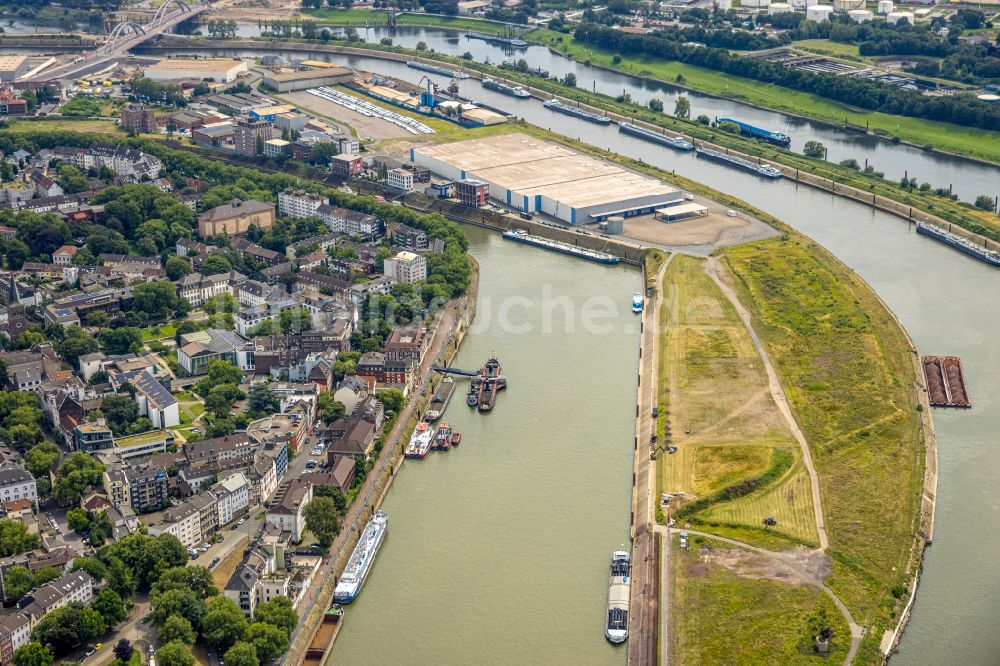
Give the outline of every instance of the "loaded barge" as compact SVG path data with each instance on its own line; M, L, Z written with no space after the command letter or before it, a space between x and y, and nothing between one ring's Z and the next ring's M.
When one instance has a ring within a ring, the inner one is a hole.
M669 147L677 150L686 151L690 151L694 149L694 145L680 137L670 137L627 122L622 121L618 123L620 132L638 137L648 141Z
M437 74L457 79L468 79L469 75L464 72L449 69L444 67L431 64L427 64L416 61L407 61L406 65L411 68L418 70Z
M604 125L608 125L611 121L610 117L600 115L575 107L563 103L555 99L551 99L543 103L543 106L554 111L579 118L594 123Z
M339 604L350 603L355 600L372 566L378 550L384 538L388 525L388 517L383 511L377 511L365 527L335 590L333 600Z
M621 259L613 255L580 247L559 241L552 240L529 234L523 230L505 231L502 236L506 239L524 243L604 264L619 264Z
M464 35L469 39L476 39L484 41L514 48L527 48L528 42L519 38L494 36L488 34L473 32L469 32Z
M630 599L631 557L627 551L622 550L613 552L610 568L606 630L606 637L612 644L621 644L628 638L628 615Z
M531 94L524 87L509 84L505 82L489 78L485 78L481 81L484 88L519 98L530 98Z
M928 236L948 245L957 250L994 266L1000 266L1000 253L990 250L960 236L932 225L921 222L916 222L916 233Z
M927 387L929 402L932 406L971 408L971 402L969 398L959 357L953 356L923 356L922 363Z
M731 165L757 174L769 178L776 179L782 177L783 173L780 169L769 165L759 164L743 158L723 153L702 147L695 148L696 156L703 158Z
M769 143L783 147L788 147L791 142L791 138L785 134L756 127L749 124L726 117L716 117L717 126L727 122L737 125L743 135L763 140Z
M425 414L425 419L429 422L433 422L441 418L454 392L455 385L453 377L445 377L439 385L431 402L430 407Z

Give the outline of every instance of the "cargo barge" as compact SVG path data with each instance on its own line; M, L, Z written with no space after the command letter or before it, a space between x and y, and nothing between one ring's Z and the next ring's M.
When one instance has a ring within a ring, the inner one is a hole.
M550 75L549 71L539 67L530 67L525 70L519 70L517 66L513 61L508 59L503 61L501 64L501 68L513 71L524 71L524 73L542 78L548 78Z
M522 230L513 230L502 233L503 238L528 244L599 263L608 264L620 264L621 258L602 252L579 247L568 243L552 240L529 234Z
M916 222L916 233L928 236L948 245L957 250L994 266L1000 266L1000 252L991 251L967 239L933 225Z
M468 79L469 75L463 72L454 70L431 64L427 64L416 61L407 61L406 65L411 68L418 70L437 74L457 79Z
M523 87L509 84L501 81L490 78L485 78L481 81L484 88L519 98L530 98L531 94Z
M377 511L362 531L360 538L336 587L333 598L334 602L342 604L354 601L359 593L370 570L388 527L388 517L383 511Z
M680 137L674 137L666 136L639 126L622 121L618 123L620 132L638 137L648 141L669 147L677 150L686 151L690 151L694 149L694 145Z
M468 32L464 36L469 39L475 39L510 47L513 48L526 48L528 45L527 41L519 38L496 36L482 33Z
M441 418L454 392L455 385L454 378L449 376L444 378L437 389L425 416L426 421L433 422Z
M716 117L717 126L727 122L737 125L744 136L760 139L772 144L787 148L791 142L791 138L785 134L756 127L749 124L726 117Z
M606 637L612 644L621 644L628 638L628 616L630 600L631 557L627 551L622 550L613 552L610 568L606 627Z
M929 402L932 406L967 408L971 408L971 403L969 399L960 360L957 356L924 356L921 360L924 372L928 394Z
M604 125L610 124L611 120L609 117L600 115L575 107L562 103L555 99L551 99L543 103L543 106L554 111L579 118L594 123Z
M749 171L768 178L776 179L782 177L783 173L780 169L769 165L758 164L749 160L702 147L698 147L696 150L696 156L703 158L731 165L741 169Z

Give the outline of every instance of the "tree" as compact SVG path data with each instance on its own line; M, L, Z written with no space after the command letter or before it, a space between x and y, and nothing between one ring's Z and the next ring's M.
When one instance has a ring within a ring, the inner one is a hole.
M176 311L179 299L175 285L169 281L157 281L140 283L133 286L133 309L146 313L153 317L165 317Z
M649 108L653 111L659 113L663 113L664 106L662 100L655 98L651 98L648 103Z
M984 210L993 211L995 208L995 201L991 196L987 195L981 195L976 198L975 202L975 206L980 209Z
M285 597L277 597L271 601L259 604L254 615L254 623L266 623L281 628L288 637L298 624L298 616L292 605L291 600Z
M85 452L78 451L69 455L59 468L57 474L58 478L53 489L53 495L59 503L65 505L78 500L86 486L98 486L101 482L104 466Z
M226 257L220 253L216 253L209 256L202 265L202 274L207 276L224 273L227 273L233 269L232 265Z
M226 663L235 666L259 666L260 663L255 646L247 642L241 641L236 643L229 649L225 653L225 657Z
M322 548L328 548L340 530L340 522L335 505L330 497L315 497L305 506L304 513L307 528L315 535Z
M53 656L50 651L39 642L31 642L17 649L13 654L15 666L50 666L53 662Z
M97 611L102 617L105 623L109 628L115 626L124 620L126 616L126 612L122 600L114 591L109 588L104 588L91 603L91 608ZM123 661L127 661L126 657Z
M125 638L121 638L116 644L114 648L114 653L119 661L126 663L131 659L134 650L130 641Z
M203 567L197 566L182 566L172 568L163 572L153 586L151 591L154 597L170 590L189 590L193 592L200 598L218 595L218 590L215 586L211 571Z
M163 626L170 616L177 616L185 618L194 627L201 627L206 618L206 610L204 602L194 591L186 589L171 589L151 599L154 607L152 615L152 623L157 627Z
M159 666L194 666L195 659L188 646L182 642L178 641L171 641L159 648L156 653L157 662Z
M207 375L194 386L196 390L202 397L207 397L212 388L222 384L239 384L243 378L243 371L229 361L218 360L214 360L209 363Z
M62 341L58 343L57 348L60 356L75 369L79 369L79 357L97 351L99 347L98 340L88 335L79 325L72 325L65 329L65 334ZM99 312L106 317L106 313L102 311L95 311L92 316ZM93 325L102 325L98 323L89 322Z
M71 571L82 570L86 571L95 581L99 582L105 579L107 575L107 569L104 563L99 559L95 557L83 556L78 556L73 561Z
M188 645L193 645L197 637L195 632L191 624L186 618L174 615L167 618L163 625L157 631L157 636L161 643L165 644L176 641Z
M219 596L213 599L209 603L202 627L202 633L209 645L215 648L221 653L226 651L244 636L247 629L247 621L243 612L235 602L228 598Z
M272 413L277 412L280 408L280 402L268 384L263 382L259 382L252 385L248 393L248 406L252 411L260 413Z
M124 354L141 350L142 344L140 329L135 327L122 327L118 328L101 330L98 337L101 344L108 353L115 354Z
M66 516L69 527L74 531L79 534L85 533L91 522L91 515L86 510L79 508L75 508L67 511Z
M405 397L400 389L389 389L378 393L379 399L387 412L399 413L405 403Z
M49 472L58 461L60 453L58 447L49 442L42 442L25 452L24 456L26 467L36 479L40 477L48 477Z
M682 95L677 98L675 104L674 115L679 118L683 119L687 119L690 117L691 107L689 99L686 96Z
M165 266L165 272L170 280L175 281L191 273L192 269L190 262L186 259L180 256L172 255L167 260Z
M328 497L333 501L337 509L338 515L344 515L348 504L346 495L338 487L327 485L318 485L314 487L314 495Z
M331 393L327 392L321 392L317 399L317 410L319 417L324 423L329 424L345 416L346 414L346 407L343 403L336 401Z
M116 557L112 557L108 562L107 571L107 584L112 589L123 599L131 597L137 591L137 582L129 569L122 560Z
M577 78L575 74L571 72L565 75L564 80L564 84L569 87L576 87L577 83Z
M5 569L3 577L3 585L4 599L10 601L15 601L19 600L29 591L34 587L34 578L32 574L25 566L15 565Z
M8 519L0 519L0 557L8 557L14 555L19 555L40 546L40 540L37 534L30 534L25 524L19 521Z
M825 159L826 153L826 148L823 143L813 140L805 142L803 153L807 157L819 159Z
M288 646L288 637L283 630L271 624L257 622L250 625L247 630L245 639L253 646L260 664L267 664L281 654L285 652Z
M74 603L51 611L42 617L32 629L32 639L44 644L50 644L57 653L63 653L105 632L107 628L101 615L95 610Z

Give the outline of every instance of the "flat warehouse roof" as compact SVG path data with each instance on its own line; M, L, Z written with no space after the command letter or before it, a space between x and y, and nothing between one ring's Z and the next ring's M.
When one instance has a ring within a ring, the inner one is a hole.
M181 70L194 69L218 71L227 71L242 64L242 61L230 59L163 59L152 65L147 69L160 70Z
M681 215L700 214L707 212L707 207L694 203L687 203L669 207L658 211L665 217L669 217Z
M540 141L522 134L510 134L425 147L415 149L416 153L441 160L465 171L478 170L562 156L578 156L574 152L559 145Z
M570 183L577 180L622 173L622 169L611 164L592 160L582 160L577 156L562 156L489 168L475 170L476 178L500 184L512 191L521 194L526 194L528 189L561 183Z
M542 195L574 208L580 208L630 200L639 198L663 196L675 193L676 189L664 183L630 172L622 171L617 173L565 183L554 184L523 191L528 196Z

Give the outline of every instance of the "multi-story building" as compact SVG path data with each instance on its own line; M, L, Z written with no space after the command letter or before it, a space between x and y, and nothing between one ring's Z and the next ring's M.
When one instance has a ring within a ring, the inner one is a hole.
M247 472L247 477L250 483L250 505L258 505L268 501L276 489L278 480L275 459L265 455L256 455L253 464Z
M92 423L85 421L76 426L73 432L74 447L79 451L90 452L114 448L114 440L112 432L103 419L99 419Z
M305 527L304 509L311 500L313 496L312 484L298 479L291 479L278 488L271 506L267 511L265 520L275 525L283 532L288 532L290 541L294 543L301 541Z
M142 104L128 104L122 109L121 124L126 131L136 133L153 133L157 132L157 125L155 112Z
M229 523L243 511L249 507L250 493L250 485L244 473L237 472L221 480L211 487L211 492L218 500L219 527Z
M242 154L254 156L260 154L263 149L263 144L273 138L273 127L271 123L262 119L255 120L248 117L239 117L234 128L234 144L236 151Z
M140 462L122 468L130 491L130 505L137 512L142 513L156 510L162 507L168 498L169 486L169 480L166 468L149 462Z
M409 284L427 279L427 268L426 259L421 255L407 251L401 251L394 256L384 260L384 274L399 282Z
M429 245L429 240L427 234L422 230L411 227L401 223L391 223L388 228L388 234L392 243L396 246L411 250L421 250L428 249Z
M189 465L204 463L217 464L251 455L256 445L245 432L237 434L197 441L186 444L183 451Z
M29 617L21 613L13 613L0 618L0 666L8 666L13 663L13 653L30 642L31 622Z
M273 226L275 218L275 208L274 204L253 200L241 201L235 198L230 203L216 207L198 216L199 234L204 238L225 234L229 236L245 234L252 225L261 231L266 231Z
M386 361L406 361L419 364L422 360L426 349L427 341L426 328L397 328L392 331L383 348Z
M360 155L354 154L346 154L342 153L331 158L330 162L333 175L337 177L347 179L356 177L364 173L364 164L363 159Z
M64 245L59 248L52 253L52 258L53 264L60 265L72 265L74 258L79 250L76 246Z
M185 371L192 375L206 374L211 362L217 360L225 361L243 369L247 364L246 355L242 353L246 343L242 338L232 332L221 329L208 329L181 335L181 346L177 352L178 362Z
M45 585L31 591L22 598L18 604L19 611L31 619L33 625L37 623L45 614L73 603L87 604L93 597L93 581L90 575L82 569L60 577Z
M153 376L149 369L137 370L118 373L111 376L111 384L117 393L125 384L130 384L135 390L133 397L137 404L139 415L148 417L155 429L162 429L176 426L180 424L179 410L179 403L169 390Z
M414 175L411 171L399 168L395 168L387 171L387 185L391 188L405 192L412 191L414 184Z
M278 138L263 141L263 155L269 158L276 159L285 156L291 156L292 152L292 146L291 142Z
M317 209L328 202L325 197L300 190L288 188L278 194L278 212L279 216L295 218L302 218L317 215Z
M329 467L334 467L341 458L366 459L373 451L375 440L375 427L373 422L361 418L350 417L333 422L323 433L323 437L328 443L327 454Z
M473 179L467 179L455 182L455 188L456 194L461 204L473 207L481 207L487 205L489 198L489 184L485 182Z
M317 213L327 226L333 231L349 235L380 236L384 231L384 226L381 220L372 215L339 207L324 205L317 208Z
M166 510L158 521L147 524L148 535L157 536L164 534L170 534L178 538L186 548L192 548L199 544L207 535L202 534L199 508L189 501Z
M247 280L246 276L236 271L205 276L197 273L189 274L174 282L177 288L178 295L186 300L194 307L200 307L208 300L222 293L235 294L236 288Z
M188 502L197 509L199 517L200 528L203 538L215 532L219 526L218 500L211 492L207 491L193 496Z
M37 507L38 496L36 483L34 477L25 469L13 463L6 463L0 466L0 505L12 500L27 499Z
M388 384L400 386L408 386L411 379L412 363L407 361L390 361L385 358L385 354L381 352L365 352L360 358L356 367L356 373L358 377L374 379L378 384Z
M129 460L135 458L142 458L157 454L166 452L167 448L175 443L174 437L171 430L155 430L115 440L114 452L124 460Z
M102 477L104 491L116 509L120 509L123 507L131 507L131 490L128 477L121 465L107 466Z

